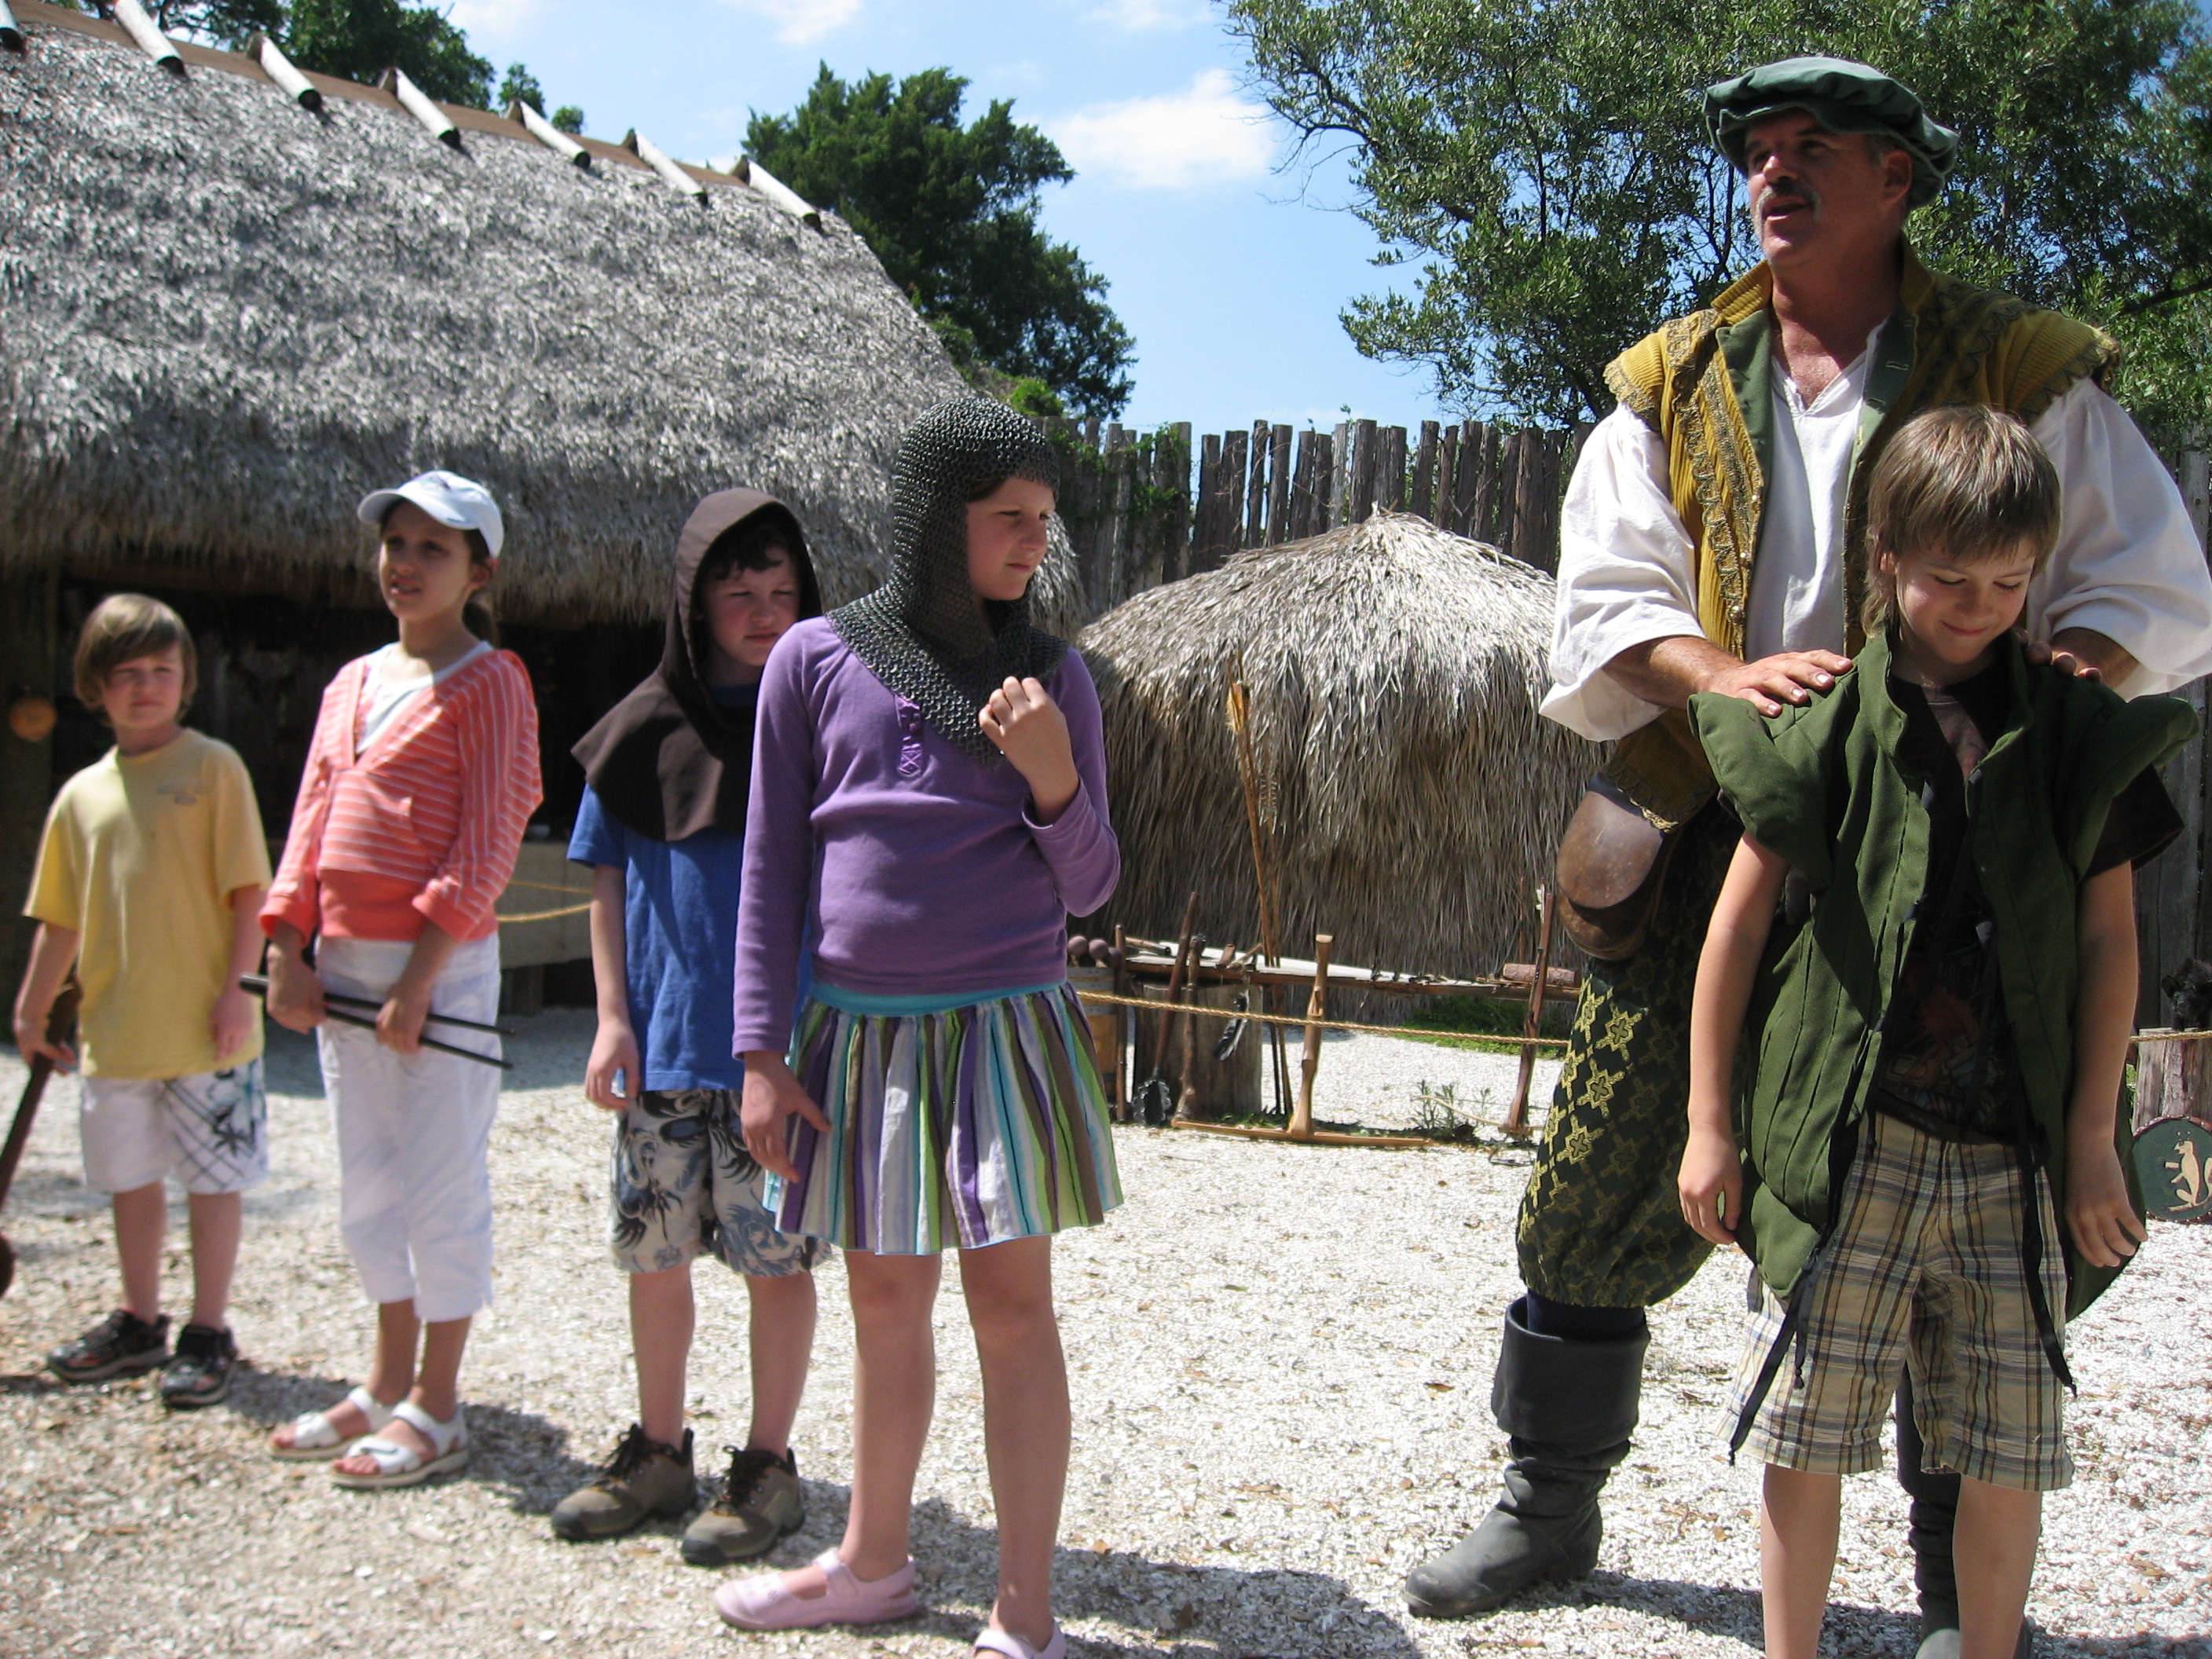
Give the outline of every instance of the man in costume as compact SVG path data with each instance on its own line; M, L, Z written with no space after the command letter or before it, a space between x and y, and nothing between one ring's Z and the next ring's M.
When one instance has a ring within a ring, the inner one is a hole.
M1715 143L1743 174L1763 262L1703 309L1666 324L1608 367L1619 405L1590 434L1565 502L1549 716L1615 749L1561 848L1571 931L1598 959L1587 976L1548 1126L1520 1214L1519 1253L1527 1293L1508 1310L1492 1407L1511 1445L1500 1498L1472 1534L1408 1578L1412 1609L1438 1617L1487 1610L1535 1582L1588 1573L1598 1558L1601 1489L1637 1425L1647 1308L1685 1285L1711 1249L1681 1219L1674 1179L1685 1137L1689 1001L1707 921L1738 834L1682 712L1693 691L1728 692L1772 714L1830 685L1859 644L1867 483L1887 437L1920 409L1967 401L2002 407L2028 422L2055 461L2064 490L2061 539L2030 595L2028 625L2058 658L2136 696L2212 672L2212 580L2174 483L2133 424L2098 384L2118 348L2096 329L1926 270L1903 235L1906 216L1940 190L1958 145L1906 88L1864 64L1802 57L1766 65L1709 89L1705 111ZM1898 1426L1923 1615L1923 1659L1955 1650L1957 1616L1949 1543L1958 1477L1922 1473L1909 1402L1901 1391Z

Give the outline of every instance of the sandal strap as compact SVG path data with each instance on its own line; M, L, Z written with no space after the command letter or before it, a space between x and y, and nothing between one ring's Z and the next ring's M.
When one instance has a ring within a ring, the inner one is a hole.
M293 1420L293 1447L297 1449L318 1449L339 1445L347 1437L340 1434L331 1423L331 1414L337 1407L303 1412ZM357 1385L349 1390L343 1403L350 1403L361 1411L372 1434L381 1431L395 1415L396 1407L387 1407L363 1387Z
M458 1407L453 1419L442 1424L410 1400L404 1400L392 1409L392 1416L414 1428L429 1442L433 1449L432 1455L443 1457L465 1438L465 1411Z
M975 1653L989 1652L1005 1656L1005 1659L1043 1659L1057 1643L1060 1632L1055 1625L1053 1637L1043 1648L1033 1648L1021 1638L1011 1633L986 1626L974 1639L972 1651Z
M356 1385L349 1390L346 1399L363 1413L372 1431L380 1431L392 1419L398 1407L386 1405L379 1400L363 1385Z

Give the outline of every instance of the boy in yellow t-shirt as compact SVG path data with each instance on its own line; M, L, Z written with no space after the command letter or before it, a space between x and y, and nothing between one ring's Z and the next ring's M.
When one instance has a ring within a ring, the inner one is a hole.
M260 958L259 909L271 872L252 782L234 750L179 723L197 678L192 639L174 611L147 597L122 593L104 600L85 622L74 660L76 694L116 732L116 747L62 786L47 820L26 915L40 923L15 1012L15 1039L26 1061L42 1053L68 1068L79 1056L45 1038L48 1012L73 963L82 988L81 1138L87 1184L111 1194L124 1290L123 1307L48 1357L49 1368L69 1382L88 1382L165 1365L160 1395L172 1407L210 1406L226 1397L237 1355L225 1312L242 1228L242 1191L268 1172L259 1009L237 982ZM187 1190L194 1276L194 1310L171 1355L161 1304L160 1262L167 1208L164 1179L173 1173Z

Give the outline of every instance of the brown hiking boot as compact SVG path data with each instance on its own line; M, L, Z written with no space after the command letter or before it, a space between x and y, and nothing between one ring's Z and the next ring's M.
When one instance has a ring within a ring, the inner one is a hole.
M683 1559L694 1565L717 1566L763 1555L784 1536L799 1529L805 1521L802 1490L796 1472L795 1454L787 1451L781 1455L763 1449L726 1447L733 1460L714 1504L686 1529L680 1546Z
M555 1534L573 1542L626 1534L649 1518L674 1518L690 1513L698 1496L693 1470L691 1431L686 1429L680 1447L650 1440L641 1425L633 1425L601 1474L561 1501L550 1515Z

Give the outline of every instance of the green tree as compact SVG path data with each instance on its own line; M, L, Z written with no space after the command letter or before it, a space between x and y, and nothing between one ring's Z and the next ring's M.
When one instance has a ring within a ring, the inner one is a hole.
M1011 101L995 100L970 125L961 122L967 81L939 68L896 81L883 74L846 83L823 65L805 101L790 116L753 114L747 130L746 151L804 197L842 216L859 233L965 369L1039 381L1067 405L1092 415L1118 414L1130 398L1133 341L1104 301L1107 284L1070 246L1047 238L1037 224L1041 188L1073 177L1056 146L1036 128L1014 122Z
M526 103L543 112L546 105L542 86L523 64L516 63L507 66L495 98L495 107L503 111L514 102Z
M1421 267L1414 293L1355 298L1342 320L1364 354L1427 366L1449 403L1552 421L1592 417L1611 405L1601 376L1606 360L1665 317L1692 307L1756 259L1737 177L1709 146L1697 96L1703 86L1758 63L1806 51L1875 62L1916 88L1964 140L1960 170L1938 201L1913 216L1910 234L1931 264L2099 322L2119 335L2136 362L2120 387L2140 417L2154 425L2203 427L2208 416L2207 293L2212 291L2212 46L2191 0L1537 0L1470 6L1462 0L1231 0L1230 27L1244 41L1271 106L1317 147L1348 142L1359 213L1382 241L1378 263Z
M573 136L581 135L585 130L586 116L581 107L572 105L564 105L555 110L549 118L550 123L556 130Z
M237 50L257 31L280 37L285 20L284 0L153 0L145 8L163 33ZM96 0L77 0L82 10L106 16L111 9Z
M289 26L280 44L301 67L362 82L377 81L386 67L398 67L434 99L482 109L489 105L494 65L471 52L465 33L433 5L404 5L401 0L290 0Z

